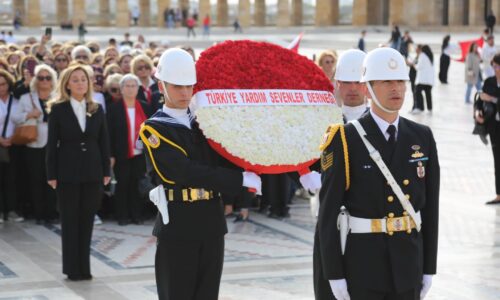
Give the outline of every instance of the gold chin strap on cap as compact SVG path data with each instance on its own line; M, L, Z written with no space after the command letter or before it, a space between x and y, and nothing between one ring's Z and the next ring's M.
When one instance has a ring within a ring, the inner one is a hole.
M152 149L157 149L160 145L162 141L173 147L177 149L181 152L186 156L188 156L186 151L180 146L169 139L161 135L157 130L152 127L148 125L142 124L139 134L142 140L148 151L151 161L156 172L163 181L170 184L175 184L175 182L166 178L160 171L153 156ZM150 135L148 139L145 134L146 130Z
M366 82L367 87L370 94L374 103L382 110L387 113L395 113L399 111L397 110L390 110L388 109L383 106L382 105L377 98L371 86L370 82Z

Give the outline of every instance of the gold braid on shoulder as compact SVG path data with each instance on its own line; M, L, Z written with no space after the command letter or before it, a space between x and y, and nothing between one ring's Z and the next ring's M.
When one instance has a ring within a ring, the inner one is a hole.
M347 143L344 126L341 124L335 124L329 126L324 136L323 141L319 148L323 152L331 143L336 133L340 131L342 145L343 147L345 166L346 186L345 190L349 189L350 185L349 156Z

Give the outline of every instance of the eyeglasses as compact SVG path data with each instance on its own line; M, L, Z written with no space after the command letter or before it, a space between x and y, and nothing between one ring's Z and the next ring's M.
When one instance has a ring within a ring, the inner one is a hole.
M336 62L332 60L331 60L325 60L324 63L327 64L332 64Z
M55 61L58 62L66 62L69 61L65 58L56 58Z
M88 60L89 58L88 56L84 55L78 55L80 56L76 56L75 59L78 60Z
M43 80L47 81L51 81L52 79L52 77L50 76L37 76L37 80L40 81L45 81Z
M137 71L150 70L151 70L151 67L147 65L141 65L140 67L139 65L136 69Z
M110 92L112 93L116 93L119 92L119 88L110 88Z

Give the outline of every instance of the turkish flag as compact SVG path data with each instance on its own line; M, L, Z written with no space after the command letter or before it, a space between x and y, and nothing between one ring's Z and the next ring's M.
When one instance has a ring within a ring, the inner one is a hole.
M460 62L464 62L469 51L470 46L472 43L476 43L478 46L478 48L482 48L484 43L484 39L482 37L475 40L461 41L458 43L461 50L461 56L459 59L455 59L455 60Z

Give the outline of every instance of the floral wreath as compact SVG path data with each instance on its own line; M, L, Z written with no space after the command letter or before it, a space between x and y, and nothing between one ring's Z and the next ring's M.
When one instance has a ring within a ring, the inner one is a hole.
M296 171L306 174L310 165L317 161L321 153L318 147L324 132L331 123L342 123L342 116L333 96L333 85L323 72L313 61L292 51L269 43L244 40L246 41L227 41L212 47L202 52L196 64L197 80L194 91L195 95L194 110L199 124L211 147L221 155L233 163L243 168L257 173L274 174Z

